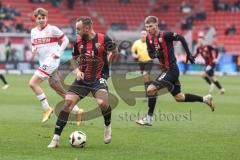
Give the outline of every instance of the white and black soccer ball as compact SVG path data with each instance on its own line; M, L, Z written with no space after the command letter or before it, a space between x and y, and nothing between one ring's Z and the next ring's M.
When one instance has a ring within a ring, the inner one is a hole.
M72 147L81 148L83 148L85 145L87 141L87 137L86 134L81 131L75 131L73 132L72 132L69 138L69 143L70 143Z

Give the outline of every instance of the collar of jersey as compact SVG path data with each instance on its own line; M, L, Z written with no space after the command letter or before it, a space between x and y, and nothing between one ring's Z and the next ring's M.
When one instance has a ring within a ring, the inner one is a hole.
M37 29L41 31L44 30L48 25L47 23L43 28L39 29L39 28Z

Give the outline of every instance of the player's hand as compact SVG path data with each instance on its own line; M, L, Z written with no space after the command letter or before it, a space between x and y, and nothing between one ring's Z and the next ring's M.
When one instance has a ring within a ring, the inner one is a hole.
M195 64L195 60L194 56L190 54L191 55L187 55L187 58L186 62L187 64L189 60L191 64Z
M51 55L53 59L57 59L60 58L60 55L56 53L54 53Z
M52 56L53 59L57 59L60 58L60 55L56 53L53 53Z
M133 60L138 60L139 56L136 54L132 54L132 57L135 59Z
M33 46L32 49L32 54L35 55L37 54L37 48Z
M79 82L79 80L83 80L84 78L84 73L78 70L76 74L76 78Z

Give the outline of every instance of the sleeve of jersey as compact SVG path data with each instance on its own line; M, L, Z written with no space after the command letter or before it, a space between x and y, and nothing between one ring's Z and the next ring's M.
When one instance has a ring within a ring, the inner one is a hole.
M215 55L212 56L216 59L218 58L218 53L219 55L218 49L213 47L210 45L208 45L209 51L210 49L211 54L213 54L212 50L213 51L215 52Z
M33 53L36 51L36 47L33 40L33 30L31 30L31 42L32 48L31 49Z
M53 27L53 37L57 37L59 40L63 39L63 38L65 35L58 27L54 26Z
M104 50L107 51L109 46L110 45L111 45L113 41L112 40L109 36L105 35L104 38Z
M147 37L146 39L147 49L149 57L152 59L157 58L155 53Z
M131 52L136 54L136 41L135 41L132 46L131 48Z
M75 59L77 59L80 53L79 52L77 43L75 43L74 46L72 54L72 58Z
M196 53L194 56L196 58L199 54L199 48L197 48Z
M178 34L174 32L165 32L164 37L165 35L166 39L173 41L180 41L181 42L183 47L185 50L187 55L190 55L191 53L188 46L186 41L184 37L183 36Z

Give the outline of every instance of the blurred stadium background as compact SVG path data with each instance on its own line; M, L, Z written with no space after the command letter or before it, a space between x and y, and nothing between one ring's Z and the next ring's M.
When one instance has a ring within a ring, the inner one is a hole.
M94 21L94 27L97 32L107 33L117 41L127 40L132 41L139 38L139 31L144 28L143 23L144 18L148 15L154 15L158 17L160 21L159 26L160 29L173 31L184 35L190 47L194 53L197 36L199 32L203 32L206 36L206 41L211 44L215 45L220 51L220 55L217 70L219 74L238 74L240 66L240 33L239 29L240 17L240 1L234 0L16 0L2 0L0 4L0 69L1 73L32 73L37 66L36 60L32 58L30 38L29 32L34 25L32 14L33 10L38 7L46 8L49 12L49 23L60 27L68 36L73 41L75 37L74 23L76 18L83 15L92 17ZM202 70L202 61L199 57L197 60L198 64L194 65L184 65L185 57L184 52L180 44L176 44L176 54L181 72L194 73ZM133 62L129 48L128 50L122 50L117 62L124 64L127 62ZM69 59L71 54L72 44L71 42L62 57L62 61Z

